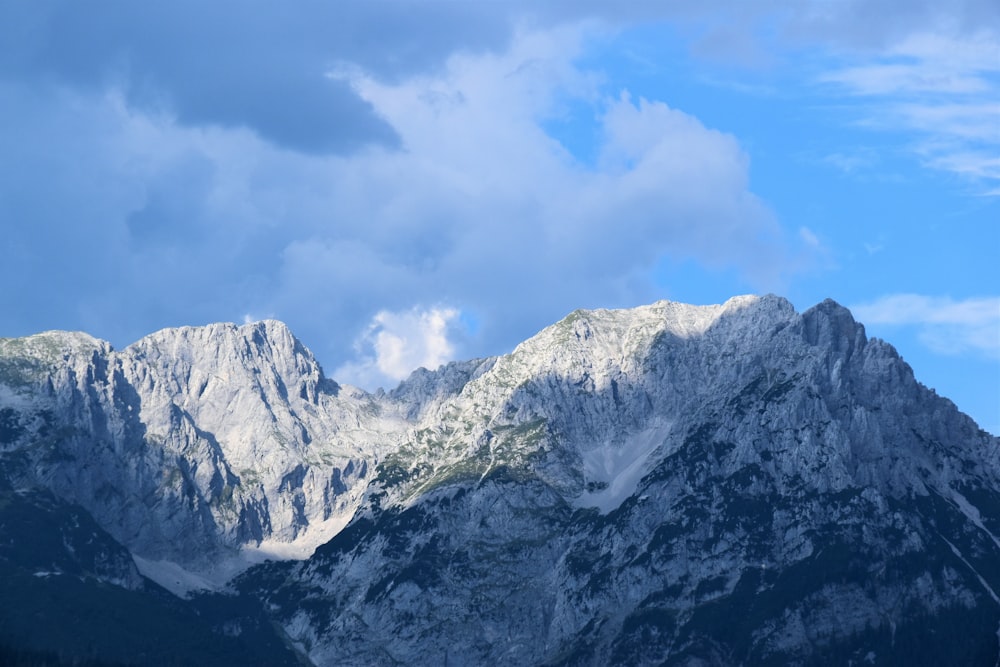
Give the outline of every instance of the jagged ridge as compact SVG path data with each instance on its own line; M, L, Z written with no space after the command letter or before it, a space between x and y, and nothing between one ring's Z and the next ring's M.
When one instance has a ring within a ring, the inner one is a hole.
M20 484L38 484L83 505L155 575L189 577L175 589L220 582L257 557L307 556L317 543L336 536L304 564L258 567L240 578L240 594L264 602L287 633L316 664L371 663L441 664L441 660L533 664L809 662L831 654L855 661L900 653L896 633L923 647L918 656L953 660L995 656L1000 583L997 440L921 384L889 345L867 337L848 311L829 300L799 315L783 298L738 297L720 306L697 307L665 302L625 311L577 311L504 356L419 371L392 393L371 395L326 380L312 355L278 322L166 330L119 352L80 334L48 334L0 343L1 429L5 473ZM966 624L973 630L967 653L934 651L921 634L932 626L938 639ZM204 580L157 565L162 559L183 566ZM227 552L235 559L219 570L209 566ZM738 608L742 622L726 622Z

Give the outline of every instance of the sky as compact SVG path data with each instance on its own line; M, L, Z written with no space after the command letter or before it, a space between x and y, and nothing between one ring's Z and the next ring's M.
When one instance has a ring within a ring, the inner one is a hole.
M665 299L708 305L745 293L780 293L802 311L829 297L850 308L869 334L890 341L923 381L997 435L1000 431L1000 7L994 0L898 3L893 0L771 0L679 2L389 0L297 3L8 0L0 7L0 336L20 336L51 329L84 330L121 348L162 327L275 318L285 321L339 383L390 388L418 366L502 353L577 308L630 307Z

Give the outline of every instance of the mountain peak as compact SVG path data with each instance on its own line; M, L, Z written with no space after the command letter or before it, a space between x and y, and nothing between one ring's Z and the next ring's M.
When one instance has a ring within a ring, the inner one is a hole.
M804 338L810 344L848 354L858 347L864 346L867 341L864 327L855 320L850 310L831 299L826 299L820 303L805 311L801 316Z
M247 323L220 322L197 326L168 327L143 337L128 347L189 345L196 342L220 346L230 345L238 341L253 341L259 344L267 342L291 347L300 346L304 348L285 323L271 318Z
M96 351L107 352L112 350L111 345L106 341L96 338L85 332L77 331L52 330L18 338L0 338L0 356L13 355L31 356L39 359L50 359L54 361L68 355L90 354Z
M767 316L787 318L795 314L794 308L788 300L771 294L761 296L748 294L733 297L721 304L697 305L668 300L661 300L649 305L620 309L576 310L553 327L570 325L579 320L600 321L618 333L634 328L648 328L659 329L684 338L701 335L723 317L733 317L742 314L752 317Z
M274 319L264 319L251 322L248 322L238 326L236 329L244 335L255 335L260 334L272 340L291 340L298 341L287 324L280 320Z
M477 664L657 664L800 663L835 655L856 662L901 658L898 648L926 638L927 647L981 645L990 661L943 653L936 664L991 664L995 658L1000 546L1000 442L980 431L949 402L924 389L886 343L868 341L849 311L829 299L799 315L785 298L747 295L704 307L665 301L626 310L579 310L522 343L509 355L416 372L392 393L336 392L308 350L278 320L178 328L154 333L119 352L83 334L51 333L0 342L0 477L81 506L112 539L128 548L141 572L180 595L194 587L220 587L239 571L263 560L309 559L252 569L231 586L250 601L221 607L259 609L273 627L320 664L442 664L457 656Z

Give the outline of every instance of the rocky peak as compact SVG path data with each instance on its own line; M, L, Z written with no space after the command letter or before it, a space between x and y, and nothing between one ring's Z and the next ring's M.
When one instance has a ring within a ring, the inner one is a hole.
M260 427L261 418L274 423L298 420L296 408L305 404L318 405L321 393L336 394L336 384L326 379L313 354L295 338L284 324L270 320L244 325L222 324L164 330L144 338L122 351L118 357L127 376L139 392L158 404L176 404L200 421L203 416L211 422L212 431L235 429L249 417L253 426ZM284 434L293 441L302 439ZM249 437L252 429L244 429Z
M388 394L388 400L402 404L406 419L417 420L421 418L425 409L460 393L468 383L490 370L496 361L496 357L446 363L434 371L420 367Z
M389 660L412 664L441 664L460 654L476 664L812 664L838 656L851 663L904 661L909 646L919 645L928 662L993 662L997 653L1000 536L998 440L978 431L968 418L915 381L909 367L883 341L869 340L847 310L830 301L798 315L783 298L751 297L704 309L665 302L632 311L578 311L527 341L423 415L421 427L377 483L390 493L375 493L346 531L303 566L278 568L243 583L243 590L271 590L284 626L318 665ZM306 611L297 599L326 600L332 612Z
M29 393L48 381L53 376L63 377L65 381L87 381L87 366L99 365L112 351L110 344L82 332L49 331L22 338L0 338L0 385Z
M737 297L716 306L693 306L664 301L635 309L576 311L499 358L450 363L435 371L419 370L389 394L340 391L286 326L277 321L165 329L118 352L86 335L54 333L0 342L0 380L5 446L30 462L17 474L85 507L139 558L146 572L162 578L182 567L201 584L224 581L236 567L215 568L219 562L246 563L265 557L304 557L339 530L369 498L383 497L382 504L417 502L431 491L503 474L531 481L567 507L597 510L602 516L620 511L681 456L697 461L705 476L725 479L751 467L775 489L788 490L793 482L823 493L865 486L895 496L953 488L962 457L940 444L967 437L985 463L975 474L993 480L996 455L969 420L914 381L911 370L885 342L869 340L847 310L829 301L798 315L787 300L772 295ZM930 459L950 461L943 469L925 464Z
M115 353L109 345L81 334L56 332L0 343L0 398L4 401L9 444L30 460L6 468L22 483L39 483L67 500L84 505L102 525L131 549L147 574L178 590L227 579L236 569L275 552L302 558L349 517L361 496L357 486L378 451L367 444L374 438L364 423L376 412L363 392L341 397L337 384L325 378L316 358L278 321L266 321L244 325L222 324L161 330Z
M307 400L316 401L316 391L325 379L318 363L310 351L296 339L284 323L272 319L239 326L227 323L196 327L166 329L146 337L122 351L121 357L136 360L142 366L169 372L173 383L172 390L179 390L179 383L192 385L195 391L204 391L203 382L212 378L235 383L248 382L253 385L266 385L281 394L287 393L289 385ZM195 369L206 376L191 380L190 373Z

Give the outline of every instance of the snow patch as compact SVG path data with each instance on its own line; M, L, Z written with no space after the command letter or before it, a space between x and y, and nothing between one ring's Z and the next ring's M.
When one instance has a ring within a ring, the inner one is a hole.
M949 488L951 498L963 514L977 527L989 536L996 546L1000 548L1000 541L983 523L980 511L968 501L966 497L953 488Z
M977 578L983 587L996 604L1000 605L1000 599L994 590L981 575L969 562L958 549L954 544L938 532L938 534L944 542L948 545L955 556L959 558L966 566Z
M650 456L665 440L671 429L672 423L660 423L631 436L619 447L607 444L582 453L585 482L595 490L586 491L577 498L575 504L580 507L596 507L603 515L611 512L634 493L641 479L648 470L647 462Z
M198 573L191 572L175 562L164 560L151 560L133 554L133 559L140 573L179 597L187 597L191 592L203 590L218 590L228 579L220 580L216 575L219 565L210 572Z
M317 548L331 539L345 527L351 518L351 514L333 516L326 520L311 525L307 531L291 542L282 542L275 540L266 540L255 546L243 546L237 554L220 560L207 570L194 572L172 561L147 559L133 554L133 558L140 573L179 597L185 598L195 591L218 591L236 576L251 567L267 561L304 560L312 556Z
M241 556L251 565L257 564L271 560L304 560L310 558L318 547L330 540L340 532L352 518L353 514L333 515L324 521L311 524L309 530L291 542L283 542L275 540L265 540L257 546L246 546L241 549Z

